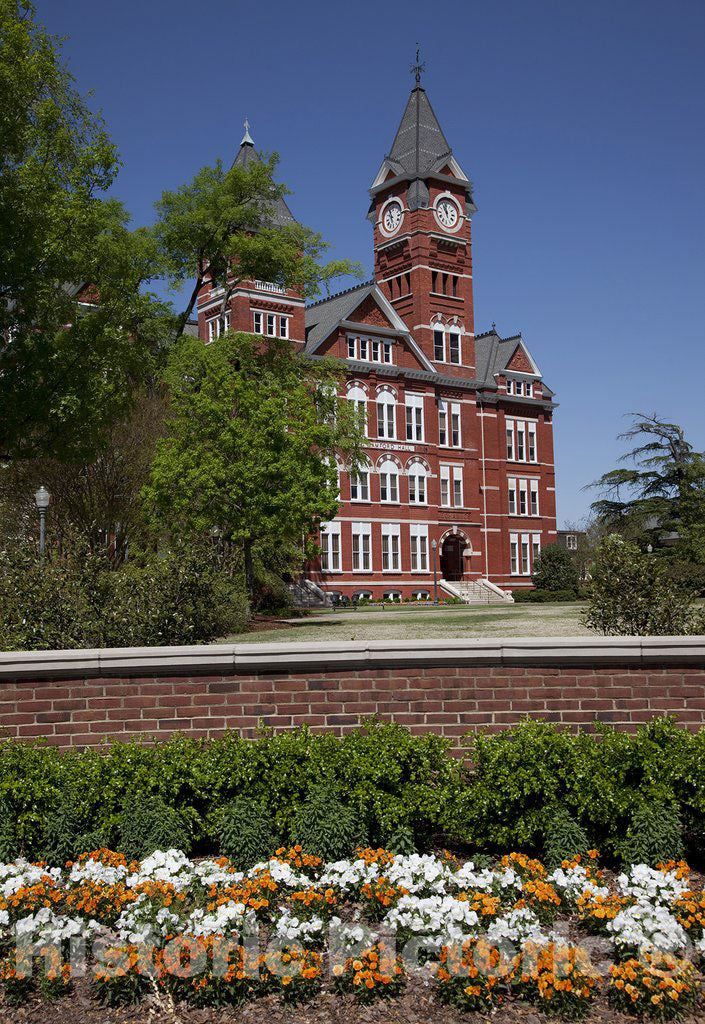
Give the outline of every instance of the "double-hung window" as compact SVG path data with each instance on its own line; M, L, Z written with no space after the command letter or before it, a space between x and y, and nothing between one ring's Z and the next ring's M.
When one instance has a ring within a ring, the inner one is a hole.
M451 425L450 442L453 447L461 447L460 412L460 405L453 403L451 406Z
M369 470L361 469L356 473L350 475L350 493L351 501L369 501Z
M443 362L445 359L445 331L441 329L434 329L433 335L434 337L434 360Z
M508 514L513 516L516 515L516 479L512 478L508 478Z
M424 438L423 407L423 396L415 394L407 394L405 399L406 407L406 437L408 441L423 442Z
M506 430L507 460L514 461L514 425L513 421L509 421Z
M355 359L356 357L357 339L352 336L348 336L347 341L347 357L350 359Z
M386 363L391 364L393 360L392 357L392 343L389 341L385 341L383 344L383 362Z
M260 311L254 311L253 317L254 325L254 334L263 334L263 313Z
M524 422L516 422L516 455L517 461L526 461L526 445L525 443L526 431Z
M364 523L354 522L352 525L352 567L354 572L367 572L371 571L371 523Z
M460 508L463 506L463 492L462 469L460 466L453 466L453 503L455 507Z
M359 387L353 387L348 391L346 396L347 400L353 402L359 426L367 437L367 397L364 391Z
M451 467L447 465L440 465L440 503L442 507L450 507L450 473Z
M382 551L382 568L383 572L399 572L400 568L400 526L397 524L382 524L381 529Z
M276 336L276 315L272 313L266 313L266 335L272 337Z
M539 516L539 483L537 479L532 479L529 481L530 489L530 512L531 516Z
M340 553L340 523L335 522L321 524L320 535L321 559L321 570L324 572L339 572L341 568Z
M447 403L443 400L439 400L438 404L439 426L439 446L447 446L448 442L448 410Z
M440 468L441 507L463 507L463 492L462 467L458 466L441 465Z
M424 524L410 524L411 572L428 572L428 527Z
M364 361L368 361L368 338L359 338L360 359Z
M393 396L388 392L381 392L377 399L377 434L379 438L396 439L396 405Z
M389 459L382 463L379 469L380 487L380 501L385 502L397 503L399 501L398 468L394 462Z
M413 464L408 471L409 491L409 502L412 504L426 504L426 470L421 464Z
M459 332L451 330L449 333L449 362L453 364L461 364L461 357L460 340L461 336Z
M528 515L527 500L527 480L519 480L519 515L524 516Z
M533 463L537 462L536 424L536 422L528 422L527 425L528 451L528 461Z
M279 316L279 337L283 339L289 339L289 316Z
M540 534L516 533L510 533L510 573L513 575L530 576L535 567L536 561L540 553Z
M540 554L540 541L541 539L540 534L533 534L532 537L532 571L534 571L536 567L536 563L538 558Z

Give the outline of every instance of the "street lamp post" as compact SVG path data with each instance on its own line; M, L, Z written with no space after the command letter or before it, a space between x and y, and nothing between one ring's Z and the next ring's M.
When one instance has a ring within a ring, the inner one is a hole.
M39 513L40 523L40 534L39 543L40 563L43 567L45 559L46 523L46 516L51 497L49 492L42 484L35 493L35 502Z
M431 542L433 553L434 579L434 605L438 605L439 603L437 588L437 542L434 537Z

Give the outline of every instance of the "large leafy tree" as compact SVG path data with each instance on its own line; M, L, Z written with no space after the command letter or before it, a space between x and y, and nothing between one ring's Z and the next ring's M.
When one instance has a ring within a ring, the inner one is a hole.
M168 310L139 289L143 282L158 274L158 246L149 230L128 231L126 212L116 200L105 197L118 169L118 157L102 122L83 101L61 56L60 43L37 24L33 7L25 0L0 0L0 409L0 459L6 462L40 456L66 457L95 450L108 426L130 406L135 384L150 372L152 355L169 334Z
M176 324L175 335L179 335L192 313L200 290L207 280L216 288L222 288L221 309L226 310L233 292L240 281L261 279L300 289L306 297L315 295L333 279L342 275L360 276L360 266L347 260L321 261L328 246L320 235L294 221L282 224L275 216L277 204L288 191L273 180L278 158L272 155L225 169L221 161L200 170L191 182L174 191L164 192L158 203L155 230L166 277L173 289L180 291L187 285L190 289L187 301Z
M337 364L323 360L310 360L295 353L289 343L242 334L226 334L207 347L192 337L183 337L171 352L167 372L170 395L166 437L158 443L150 483L144 492L154 532L189 541L214 532L243 553L248 587L252 585L252 553L255 545L264 543L284 551L296 547L303 558L302 539L310 537L320 522L334 517L338 507L336 453L353 463L360 461L361 430L351 404L336 397L341 371Z
M633 445L619 461L627 463L601 476L592 486L600 489L602 497L591 505L601 529L617 532L626 538L655 545L664 540L674 540L673 550L677 555L705 562L705 454L695 450L687 440L681 427L652 415L635 414L632 428L618 436Z

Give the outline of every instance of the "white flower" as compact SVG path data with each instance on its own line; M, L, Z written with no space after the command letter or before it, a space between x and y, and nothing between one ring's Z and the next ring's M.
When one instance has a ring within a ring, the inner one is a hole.
M274 923L275 931L278 936L291 942L302 942L314 940L320 938L324 927L323 920L316 914L309 920L302 921L294 915L285 906Z
M456 900L453 896L437 896L421 897L410 895L401 897L397 905L386 914L383 920L390 928L407 930L419 935L455 940L476 934L479 920L477 913L473 910L469 902Z
M615 943L619 949L634 949L640 952L650 952L655 951L675 953L684 951L687 941L687 935L674 916L663 906L657 903L643 901L634 904L620 911L607 925L607 930L613 935Z

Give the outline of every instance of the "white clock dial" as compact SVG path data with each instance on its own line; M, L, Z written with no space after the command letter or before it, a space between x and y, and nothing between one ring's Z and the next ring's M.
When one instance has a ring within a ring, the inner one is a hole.
M401 204L397 202L393 202L388 205L385 210L383 216L383 224L385 231L391 233L397 230L401 222L402 216L402 209Z
M451 200L443 199L437 204L436 211L439 222L445 227L450 228L455 226L458 220L458 211L456 206Z

